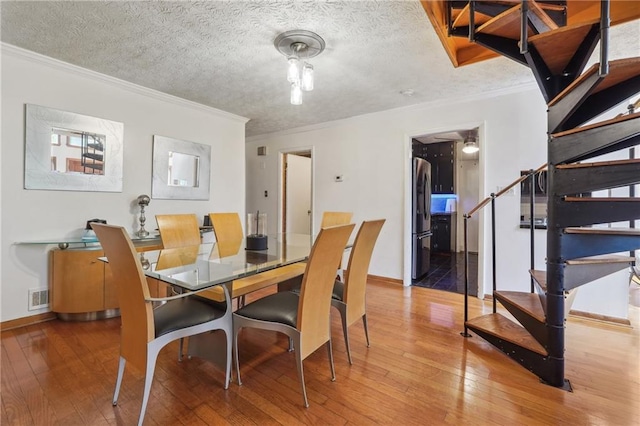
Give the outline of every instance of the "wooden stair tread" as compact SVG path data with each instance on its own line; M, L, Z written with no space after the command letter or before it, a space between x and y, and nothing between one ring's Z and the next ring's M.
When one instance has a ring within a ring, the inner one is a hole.
M545 4L534 1L529 1L529 11L537 16L538 19L547 26L547 31L557 30L558 26L545 11L544 9L551 10L542 6Z
M577 50L593 27L600 20L592 20L594 21L570 25L542 33L531 36L528 41L538 52L553 75L560 75L569 63ZM561 39L561 43L557 42Z
M605 202L616 203L621 202L619 203L626 202L640 202L640 197L565 197L565 201L570 202L583 202L587 203L592 202Z
M568 234L586 234L603 235L607 235L640 236L640 229L636 228L593 228L573 227L565 228L564 232Z
M496 36L516 40L520 40L521 20L520 4L517 5L494 17L482 25L477 27L476 33ZM528 35L533 35L533 32L529 27L528 31Z
M590 94L592 95L631 78L640 75L640 57L635 57L609 61L609 72ZM549 107L553 106L570 93L585 80L594 74L598 72L600 64L597 63L592 66L575 80L553 99L548 104Z
M470 21L469 4L466 4L463 8L459 10L458 14L454 17L452 27L455 28L464 26L468 26ZM474 17L475 25L479 26L485 23L492 17L476 11Z
M565 131L552 134L552 138L560 138L567 135L574 134L614 124L621 122L640 118L640 112L635 113L623 115L615 118L592 124L587 126L579 127L571 129Z
M547 276L546 275L546 271L542 270L529 270L529 272L531 276L537 283L543 291L546 291L547 286L546 283Z
M495 291L494 296L499 300L509 302L514 305L517 305L521 310L542 323L545 323L545 314L539 296L535 293L512 291Z
M517 324L498 313L493 313L472 319L466 322L467 327L484 332L544 356L548 356L548 353L541 344L532 337L530 333L521 326Z
M601 167L622 165L631 164L636 164L640 165L640 157L635 159L630 159L610 161L583 163L565 164L557 165L555 169L577 169L582 168ZM639 171L640 174L640 168Z
M568 265L575 265L598 264L625 263L632 263L635 259L634 257L619 255L599 255L597 256L592 256L583 258L579 258L568 260L565 263Z
M569 23L587 20L600 17L600 2L596 1L574 0L567 0L567 22ZM613 26L626 22L640 18L640 6L637 1L621 0L610 0L610 25Z

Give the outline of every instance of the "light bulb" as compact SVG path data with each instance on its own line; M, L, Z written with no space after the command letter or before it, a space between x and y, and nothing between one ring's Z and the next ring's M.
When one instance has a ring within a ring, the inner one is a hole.
M312 91L314 87L314 69L312 65L306 62L305 61L302 71L302 90L307 91Z
M291 96L290 101L292 105L301 105L302 103L302 92L301 87L299 82L295 83L291 83Z
M464 146L462 149L463 152L469 154L475 153L479 151L479 147L478 147L477 143L473 142L465 142Z
M300 61L298 57L294 55L287 57L288 63L287 80L291 83L295 83L300 81Z

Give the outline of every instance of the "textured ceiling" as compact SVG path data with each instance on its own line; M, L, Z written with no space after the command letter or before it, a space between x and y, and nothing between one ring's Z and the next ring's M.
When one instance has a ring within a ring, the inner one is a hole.
M3 42L143 86L249 118L247 136L256 135L440 99L461 97L532 82L533 78L527 68L502 58L454 70L419 1L254 1L146 2L3 1L1 5L1 38ZM322 36L326 42L326 51L311 61L315 68L315 91L304 94L303 106L292 106L289 102L289 85L286 79L286 60L272 45L278 33L293 29L311 30ZM400 91L413 89L413 96L402 95Z

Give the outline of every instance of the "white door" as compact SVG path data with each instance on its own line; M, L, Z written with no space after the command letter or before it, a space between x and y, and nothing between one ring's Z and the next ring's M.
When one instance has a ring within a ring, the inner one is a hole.
M286 154L286 232L293 233L311 234L311 158L306 157L293 154Z

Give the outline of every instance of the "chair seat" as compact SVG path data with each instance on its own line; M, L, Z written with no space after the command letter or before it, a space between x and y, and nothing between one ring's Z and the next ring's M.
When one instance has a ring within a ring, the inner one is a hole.
M279 323L288 325L295 328L297 324L297 318L299 299L298 294L286 291L273 294L262 298L255 301L236 311L234 314L252 319Z
M197 296L192 296L179 299L171 300L155 309L154 312L155 337L157 338L167 333L207 322L222 317L226 311L226 305L222 304Z
M334 299L339 301L343 301L344 289L344 284L343 282L339 280L335 280L333 289L332 294L332 299Z

